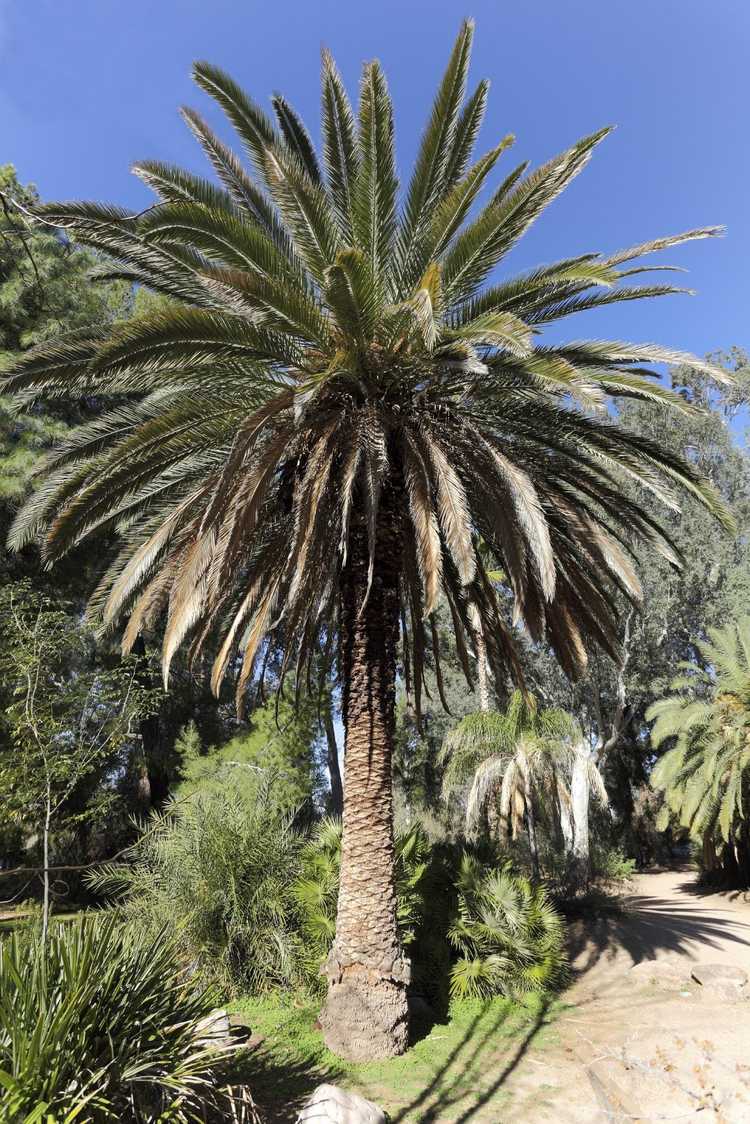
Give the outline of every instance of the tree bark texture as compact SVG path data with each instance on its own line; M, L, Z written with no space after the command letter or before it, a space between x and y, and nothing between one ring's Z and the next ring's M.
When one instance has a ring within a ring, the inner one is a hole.
M477 662L477 674L479 697L479 707L481 712L488 712L490 708L490 702L487 648L481 618L474 602L469 605L469 613L470 621L474 634L474 640Z
M341 1057L358 1061L390 1057L405 1051L408 1033L406 989L410 967L401 950L396 917L395 864L393 832L392 759L395 730L395 679L399 629L398 578L402 546L398 494L389 488L382 496L377 526L374 567L368 593L368 541L364 520L356 519L351 527L348 560L342 575L341 663L343 674L342 709L345 729L344 802L340 885L335 940L324 970L328 980L328 996L320 1019L327 1046Z
M331 794L331 813L336 816L341 816L343 808L343 788L339 764L338 749L333 717L333 704L329 696L325 704L323 714L323 722L325 731L327 747L327 764L329 773Z
M590 879L589 810L590 800L590 783L587 752L583 747L578 747L573 757L571 780L571 800L573 812L573 868L572 875L574 884L577 890L587 890Z

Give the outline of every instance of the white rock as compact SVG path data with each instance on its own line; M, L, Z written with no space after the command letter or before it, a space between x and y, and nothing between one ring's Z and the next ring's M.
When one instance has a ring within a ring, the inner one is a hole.
M306 1102L297 1118L297 1124L387 1124L387 1116L380 1107L355 1093L350 1092L329 1084L323 1084L316 1088Z

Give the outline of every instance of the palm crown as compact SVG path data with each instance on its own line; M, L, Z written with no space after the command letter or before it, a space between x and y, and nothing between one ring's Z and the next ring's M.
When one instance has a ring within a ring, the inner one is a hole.
M647 718L655 721L651 736L652 745L657 749L671 738L675 742L657 763L652 774L652 784L665 792L667 809L677 814L684 825L697 835L706 834L728 841L746 822L747 801L750 794L750 617L721 629L709 630L709 640L697 642L699 658L695 663L685 665L683 673L671 683L673 693L649 707Z
M164 670L189 634L193 655L218 631L213 681L217 691L236 646L245 647L239 694L256 669L264 637L278 636L301 669L315 651L331 652L339 624L341 571L359 525L369 560L368 590L375 576L375 536L389 496L400 527L397 580L405 654L419 695L426 649L437 637L428 622L440 590L447 599L462 654L478 611L496 675L514 659L498 596L476 557L483 539L503 567L516 613L536 640L547 637L569 674L581 671L591 642L617 655L616 591L636 600L640 589L629 558L634 535L676 561L674 548L651 515L620 489L623 472L673 506L675 483L690 490L729 522L713 492L691 467L647 439L620 430L605 406L609 397L634 396L689 410L643 364L697 360L658 346L605 341L544 345L539 334L547 323L608 303L681 291L668 284L631 285L633 259L716 230L709 227L608 255L585 254L487 285L491 273L541 212L582 169L607 129L586 137L533 172L516 166L478 207L480 193L512 137L470 162L488 94L486 81L465 97L472 25L463 25L438 92L404 199L399 197L391 100L378 62L365 65L356 116L330 55L323 54L321 162L299 117L281 96L273 98L274 122L222 71L201 62L194 78L224 109L250 156L251 173L191 109L182 113L208 156L222 186L153 160L134 167L160 200L141 215L91 203L47 205L39 213L116 261L101 270L170 297L159 310L106 330L72 334L29 354L5 383L27 400L40 393L114 395L118 404L71 435L46 457L46 478L16 521L11 540L17 546L40 534L50 563L92 532L117 529L122 545L92 598L92 611L110 626L126 613L125 647L165 613Z

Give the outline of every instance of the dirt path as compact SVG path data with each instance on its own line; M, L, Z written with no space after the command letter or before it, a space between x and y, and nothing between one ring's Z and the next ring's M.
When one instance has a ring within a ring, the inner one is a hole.
M543 1051L531 1050L505 1087L512 1095L513 1110L507 1119L532 1124L597 1124L601 1121L693 1121L697 1124L750 1124L750 997L747 986L741 993L708 991L690 978L696 965L715 964L742 968L750 977L750 904L737 894L701 894L690 871L663 871L638 875L624 912L573 928L571 958L576 980L566 997L572 1008L557 1022L559 1044Z

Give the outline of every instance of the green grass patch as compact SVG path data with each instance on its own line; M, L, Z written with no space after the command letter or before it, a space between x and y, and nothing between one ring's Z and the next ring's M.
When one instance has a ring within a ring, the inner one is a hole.
M563 1004L530 994L522 1003L504 999L454 1001L445 1021L432 1026L401 1058L363 1064L346 1063L328 1051L316 1026L318 1003L281 997L249 998L235 1004L235 1009L247 1015L254 1034L264 1037L262 1044L247 1058L245 1076L260 1107L271 1124L293 1121L300 1102L317 1084L327 1080L353 1090L385 1107L393 1124L468 1121L478 1124L496 1124L507 1115L509 1096L504 1085L529 1048L540 1049L555 1038L551 1026Z

